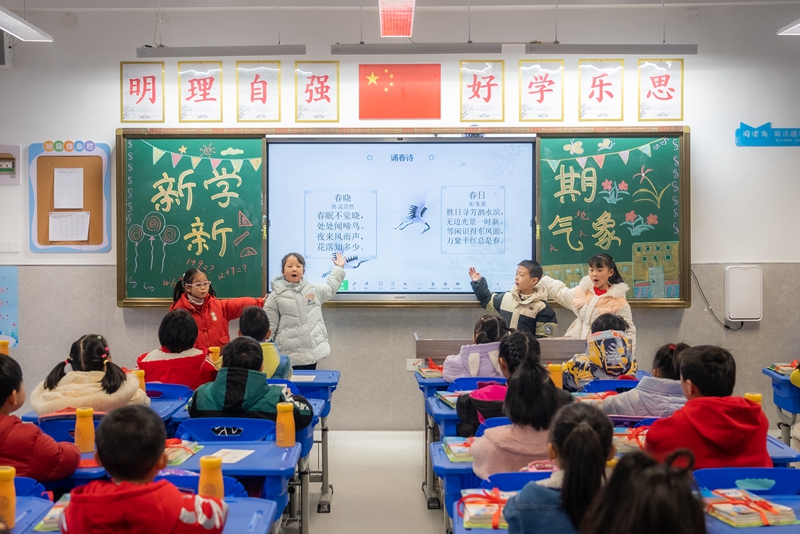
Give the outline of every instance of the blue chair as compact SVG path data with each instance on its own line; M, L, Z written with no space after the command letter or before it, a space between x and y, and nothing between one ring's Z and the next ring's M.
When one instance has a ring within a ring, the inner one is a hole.
M462 377L456 379L448 385L448 392L467 391L478 389L478 382L489 382L493 381L502 384L506 384L506 379L501 377Z
M622 415L610 414L609 417L616 427L634 427L638 425L644 421L651 421L655 419L655 418L643 416L634 416Z
M266 419L234 418L197 418L187 420L181 423L176 432L176 437L187 441L210 442L221 442L234 443L244 441L275 441L276 427L274 422ZM223 433L213 431L214 429L226 429Z
M481 482L481 489L487 489L497 488L502 491L520 491L528 482L541 480L549 478L553 472L545 471L531 471L529 472L519 472L497 473L493 474L487 479Z
M644 418L634 425L634 428L644 426L650 426L656 421L660 419L659 417L650 417L648 418Z
M195 493L199 492L199 473L187 472L181 474L175 473L171 473L167 475L157 475L154 481L167 480L180 489L184 491ZM227 498L248 497L247 492L242 484L234 478L229 476L223 476L224 490L224 496Z
M76 416L72 413L70 418L65 418L51 419L47 418L39 420L39 425L42 431L58 442L74 442L74 438L75 422ZM95 431L99 425L102 414L95 414L94 421Z
M585 392L598 393L609 391L615 391L619 393L635 388L638 384L638 380L614 379L616 380L594 380L586 384L583 389Z
M267 384L274 385L279 385L283 386L288 387L293 395L301 395L298 386L294 383L288 380L284 379L275 378L271 378L267 380Z
M167 400L189 400L193 393L189 387L184 385L177 384L153 383L146 383L146 395L152 400L164 401Z
M476 432L475 437L480 437L484 434L486 429L501 426L510 425L511 423L510 419L506 417L495 417L484 420L484 422L480 424Z
M636 373L636 378L639 380L647 376L652 376L651 373L641 369L638 369Z
M15 477L14 481L16 494L18 496L29 496L51 500L43 485L31 478L25 477Z
M701 488L708 490L737 488L747 490L758 495L800 495L800 470L789 468L709 468L696 470L693 474L696 481Z

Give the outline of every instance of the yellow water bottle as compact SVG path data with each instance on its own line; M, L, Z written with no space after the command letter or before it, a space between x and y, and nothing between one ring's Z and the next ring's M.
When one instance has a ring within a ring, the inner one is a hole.
M745 399L752 401L760 405L762 404L762 398L763 400L762 394L758 393L745 393L744 396Z
M92 408L78 408L76 411L76 419L74 435L75 444L81 453L93 452L95 448L95 431Z
M15 525L16 509L16 493L14 481L16 471L14 467L6 466L0 466L0 521L2 521L7 525L8 529L12 529Z
M295 445L296 436L295 435L295 428L293 411L294 407L293 403L289 402L281 402L277 404L276 433L276 445L279 447L291 447Z
M0 340L0 354L9 355L9 340Z
M202 497L213 497L221 499L224 498L224 486L222 470L222 457L202 456L199 461L200 465L200 473L198 490L198 494Z
M562 365L558 364L548 363L547 367L550 377L554 384L557 388L561 389L563 388Z
M137 369L132 371L134 375L138 377L139 385L139 387L141 390L146 392L145 371L141 369Z
M220 347L213 346L208 348L208 354L209 358L213 363L216 369L218 370L221 368L221 364Z

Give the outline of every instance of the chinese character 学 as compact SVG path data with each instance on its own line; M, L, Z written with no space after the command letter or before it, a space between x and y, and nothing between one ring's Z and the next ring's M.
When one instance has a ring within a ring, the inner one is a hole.
M152 76L144 76L141 78L131 78L129 81L129 94L135 96L140 96L136 103L139 104L146 96L152 104L156 102L156 77L151 75Z
M558 225L558 230L552 232L553 237L554 236L562 234L566 234L566 240L568 245L572 250L577 251L583 250L583 246L582 242L578 241L578 247L573 245L570 240L570 236L573 229L572 224L573 219L571 216L563 217L556 216L552 223L548 227L549 230L553 230Z
M316 101L324 100L330 104L331 100L328 94L330 87L328 84L329 76L325 75L319 76L313 75L307 77L308 82L305 87L305 93L308 95L305 102L310 103Z
M497 87L498 83L494 83L495 76L491 75L481 77L481 80L486 80L486 84L478 80L478 75L473 74L473 83L467 85L467 88L471 90L472 92L468 99L481 98L487 103L491 100L492 92L492 87ZM481 96L480 92L485 89L485 96Z
M218 100L210 96L210 95L214 81L214 77L207 77L203 78L195 78L189 79L189 96L184 99L187 100L193 100L194 102L215 101Z
M609 212L604 211L600 217L591 225L597 231L591 236L598 239L596 243L597 246L604 250L608 250L612 244L616 241L618 245L621 245L621 239L615 235L615 231L611 229L614 228L616 224Z
M538 75L534 76L533 80L528 84L529 94L538 94L537 103L542 103L546 93L554 91L549 87L555 84L555 82L549 78L549 73L545 73L542 77Z
M649 78L653 88L647 91L646 98L654 97L658 100L670 100L673 98L674 88L668 86L670 78L670 74L666 74L658 76L652 76Z
M257 72L253 80L250 84L250 101L253 102L260 101L264 104L266 104L267 98L267 81L260 79L260 76Z
M219 198L224 198L224 200L219 202L220 207L225 208L229 206L230 198L239 198L239 194L236 192L230 192L229 190L230 184L228 180L237 180L237 187L242 185L242 179L236 173L228 173L224 167L222 167L222 175L215 170L213 171L214 177L204 181L204 186L206 190L210 184L217 183L217 187L223 189L223 191L211 196L211 200L216 200Z
M605 95L611 98L614 97L612 93L604 88L613 86L612 84L607 82L602 78L608 77L608 73L604 73L597 76L592 76L591 92L589 95L589 99L595 98L595 92L597 92L597 99L598 103L602 103Z

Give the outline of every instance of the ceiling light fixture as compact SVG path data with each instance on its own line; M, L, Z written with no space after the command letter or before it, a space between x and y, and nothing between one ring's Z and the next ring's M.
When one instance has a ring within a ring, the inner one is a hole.
M53 42L53 37L10 11L0 6L0 29L23 41L32 42Z
M780 29L777 33L777 35L800 35L800 20L797 20L792 23Z

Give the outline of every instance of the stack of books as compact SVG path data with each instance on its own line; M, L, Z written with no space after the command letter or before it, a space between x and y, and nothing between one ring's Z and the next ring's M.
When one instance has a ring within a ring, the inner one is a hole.
M59 521L63 511L69 503L70 497L70 493L65 493L53 506L45 515L43 519L32 529L37 532L59 532Z
M455 408L458 397L469 392L444 392L438 391L435 395L437 398L450 407Z
M797 368L797 360L791 363L774 363L769 366L769 369L783 375L791 375L793 371Z
M443 447L448 458L452 462L472 462L473 458L471 448L474 438L454 437L444 437L442 440Z
M704 501L707 506L706 510L708 514L730 525L738 528L759 526L793 524L798 523L794 510L790 507L771 502L745 490L737 489L723 489L704 494Z
M481 489L462 490L463 521L465 528L508 529L508 525L502 513L505 503L518 492L493 492Z
M604 392L597 393L593 392L570 392L575 402L582 402L592 404L602 404L604 399L610 396L618 395L616 391L608 391Z
M420 367L417 367L416 371L422 376L422 378L428 379L435 378L442 378L443 374L441 369Z
M616 448L617 454L625 454L631 452L639 451L644 449L646 434L647 429L619 427L615 427L614 431L613 442Z

